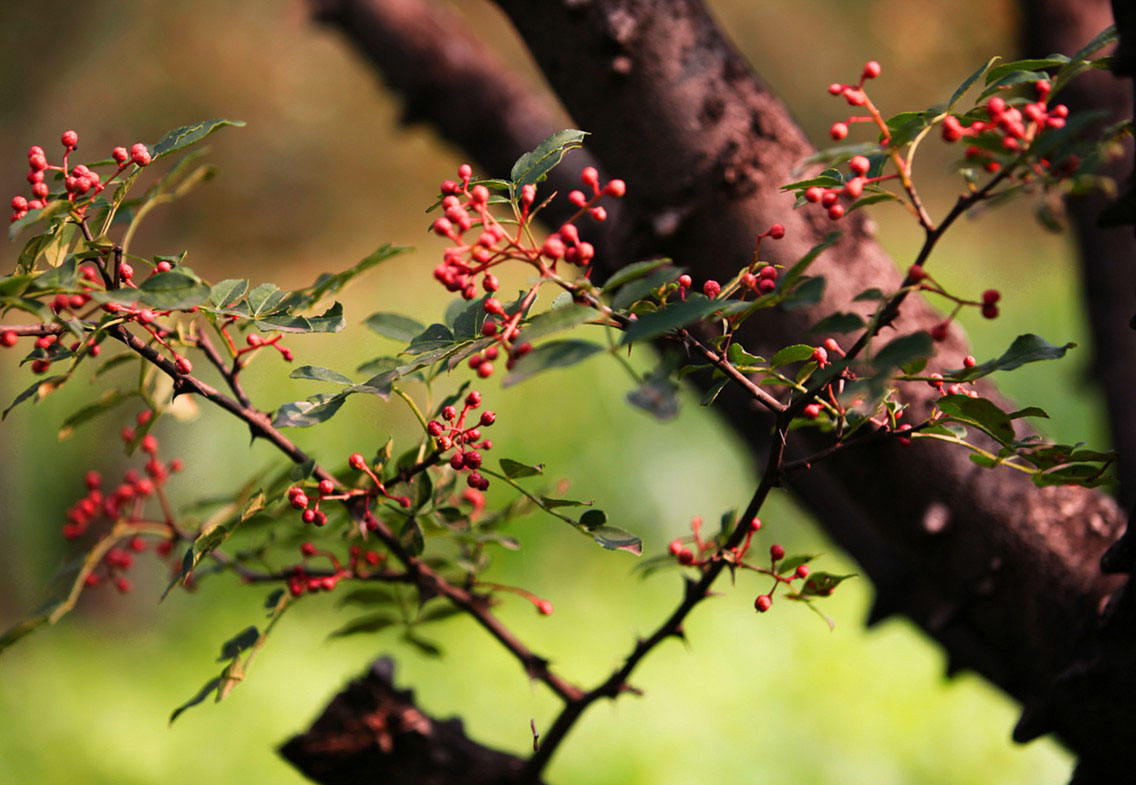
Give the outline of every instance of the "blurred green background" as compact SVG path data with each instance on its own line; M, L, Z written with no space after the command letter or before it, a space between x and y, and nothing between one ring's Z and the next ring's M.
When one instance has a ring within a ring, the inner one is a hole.
M388 240L421 249L375 270L343 297L352 324L346 336L288 340L300 361L349 371L364 359L396 348L357 325L371 311L400 309L424 319L439 318L446 301L428 275L440 246L426 232L425 208L462 157L425 128L398 128L398 103L335 34L312 26L301 2L203 0L193 4L48 0L0 7L0 172L10 194L23 193L24 152L32 143L52 148L64 128L78 130L82 155L100 158L115 145L154 140L171 127L216 116L246 120L247 128L222 131L210 141L219 176L177 206L154 215L134 246L142 253L189 253L189 263L206 278L246 277L294 288L321 271L346 267ZM164 575L147 557L133 570L138 589L125 598L104 590L85 596L77 613L23 641L0 658L0 783L297 783L303 781L272 749L309 722L338 688L382 652L397 657L399 678L434 716L462 715L473 738L521 753L530 745L529 718L548 723L555 703L469 621L456 620L428 633L446 647L444 659L425 660L386 634L330 641L325 636L349 617L329 595L310 599L284 618L247 679L223 704L197 707L167 729L167 713L216 673L218 644L249 624L261 624L264 594L224 577L156 605ZM553 783L696 783L790 781L797 783L1062 783L1069 776L1070 757L1049 739L1019 748L1008 741L1016 707L971 674L946 682L942 652L904 621L862 629L872 589L863 579L846 584L825 608L839 625L832 633L808 611L785 602L758 618L750 605L759 585L742 576L736 589L701 608L688 625L688 645L669 644L650 657L634 681L647 694L592 709L553 763ZM711 519L748 499L756 469L739 443L688 394L678 420L660 426L622 402L628 380L601 357L574 374L551 373L516 388L480 385L499 415L496 455L546 463L551 477L571 478L573 496L595 499L614 523L639 533L655 554L697 514ZM1017 10L1007 0L754 3L712 3L739 45L817 140L842 110L823 90L831 80L851 80L869 57L885 66L873 94L886 111L920 108L939 99L989 54L1012 52ZM513 527L524 548L498 558L495 579L525 586L555 602L557 613L544 620L521 600L503 603L501 616L576 681L588 684L616 664L638 633L652 629L679 596L673 572L640 581L629 555L605 552L546 517L530 516ZM81 378L61 393L12 413L0 433L0 628L41 604L51 577L70 556L58 528L90 465L112 473L126 467L115 433L133 411L127 407L59 442L57 426L92 391ZM943 282L980 280L1007 293L1000 320L965 320L980 360L998 353L1016 333L1033 330L1054 342L1085 339L1073 259L1066 238L1038 234L1025 207L1003 209L954 231L932 262ZM178 502L229 490L272 456L219 414L205 410L192 426L163 423L158 432L188 465L169 487ZM1086 350L1059 365L1021 369L1003 380L1009 394L1049 409L1048 431L1057 437L1103 444L1099 399L1084 381ZM330 460L411 432L405 410L356 395L336 421L296 438ZM791 503L779 498L766 511L764 541L821 553L834 572L856 570ZM272 360L250 368L247 383L265 409L321 391L315 385L287 380L288 366ZM523 69L532 69L491 5L465 1L452 6ZM899 211L878 211L881 239L898 260L910 259L916 238ZM5 403L29 382L13 352L0 357L0 395ZM925 190L946 200L951 187L927 161ZM0 269L11 269L19 245L0 246Z

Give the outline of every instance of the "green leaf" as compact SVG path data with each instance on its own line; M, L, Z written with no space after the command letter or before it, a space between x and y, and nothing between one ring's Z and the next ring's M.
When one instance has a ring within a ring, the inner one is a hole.
M256 321L256 326L260 329L268 331L276 331L292 333L308 333L312 332L333 333L339 332L346 326L341 303L335 302L321 315L307 317L285 313L272 314Z
M364 324L374 332L385 337L405 342L409 342L425 330L425 326L415 320L397 313L377 312L367 317Z
M982 377L999 370L1010 371L1029 363L1062 358L1069 349L1075 348L1076 344L1071 342L1061 346L1056 346L1033 334L1023 334L1014 339L1009 348L1000 357L982 364L952 372L948 378L955 381L968 381Z
M814 347L806 344L795 344L780 349L773 357L770 361L769 366L772 370L792 363L801 362L810 359L814 351Z
M925 360L930 354L932 350L932 340L928 333L922 331L894 338L878 352L873 359L873 365L878 373L882 374L896 368L902 368L919 360Z
M304 401L299 401L281 406L276 412L273 418L273 426L277 428L290 427L309 427L326 421L336 414L346 398L347 393L342 392L334 394L321 394L311 397Z
M853 202L846 210L846 214L865 207L882 202L891 201L902 203L904 201L894 194L887 192L879 192L865 195Z
M429 326L418 335L413 338L406 350L409 355L421 354L433 350L452 346L456 340L452 331L444 325L435 323Z
M234 659L246 650L252 647L260 637L258 629L254 626L250 626L245 629L229 640L222 644L220 656L217 661L222 662Z
M800 166L805 167L815 164L831 166L845 162L856 156L869 156L879 153L880 148L878 144L871 142L863 142L861 143L852 143L830 147L819 151L807 157L801 162Z
M839 584L857 575L853 574L838 575L821 571L810 573L798 595L803 597L814 596L827 596L832 593Z
M209 300L211 293L210 287L192 274L185 273L185 267L156 274L146 279L137 290L137 301L151 307L163 310L183 310L193 308L201 305ZM122 290L122 295L129 296L126 291Z
M244 279L226 279L212 286L210 290L209 299L217 308L228 308L240 301L248 290L249 282Z
M264 283L255 287L247 296L251 318L260 318L276 311L288 295L273 283Z
M626 531L616 527L604 525L589 531L596 543L609 550L622 550L638 556L642 554L642 543L641 539Z
M521 478L538 475L543 473L543 465L530 466L508 458L502 458L499 462L500 467L505 476L511 479Z
M326 368L315 366L306 365L295 369L289 374L289 378L304 379L327 382L344 385L354 385L353 380L335 371Z
M519 341L534 341L553 333L572 328L597 317L597 312L592 308L574 303L563 307L555 308L535 316L523 325Z
M218 692L222 682L222 677L215 677L206 683L198 693L193 697L173 710L168 721L170 725L186 710L201 703L212 694Z
M546 497L548 496L540 496L540 503L547 509L553 509L561 507L584 506L591 506L592 502Z
M338 638L363 633L374 633L399 623L398 619L389 612L380 611L352 619L329 634L328 638Z
M855 332L865 327L865 322L863 318L856 314L844 312L838 312L825 317L809 328L809 332L814 334L843 333Z
M648 275L661 267L672 264L669 258L658 258L632 263L621 268L605 281L602 291L603 294L609 294L625 284L644 277Z
M783 295L780 304L783 310L790 311L820 303L823 296L827 280L822 276L815 277L806 277L790 289L786 287L781 288Z
M1015 437L1011 419L1008 414L992 402L983 398L973 398L963 395L947 395L937 400L936 406L945 414L955 420L978 427L1004 445L1009 445L1014 441Z
M950 112L965 93L1001 58L996 56L990 59L987 63L976 70L962 82L949 99L945 111Z
M543 344L527 354L516 363L513 370L503 379L502 386L507 387L514 385L535 374L549 369L569 367L583 361L596 354L604 351L603 347L595 343L578 340L558 340Z
M1035 72L1041 70L1063 66L1071 60L1068 56L1056 54L1046 58L1034 59L1026 59L1007 62L991 68L985 73L985 84L990 85L1017 72L1024 71Z
M785 558L778 564L777 573L783 575L795 571L797 567L804 565L816 558L816 554L796 554Z
M113 408L123 401L134 397L134 393L125 393L119 390L107 390L100 396L98 400L81 408L66 418L60 426L57 437L61 440L70 436L74 428Z
M10 405L0 415L0 419L5 419L10 412L18 405L35 395L37 401L45 397L56 389L69 377L65 375L58 375L43 379L38 379L16 397Z
M611 298L611 307L617 311L625 309L640 300L657 291L662 287L675 281L681 272L677 269L668 265L664 265L646 275L629 282L618 289Z
M620 341L621 345L627 345L633 342L647 340L666 334L702 320L722 308L722 303L699 294L690 294L686 300L665 305L657 311L642 315L624 331Z
M164 135L158 142L149 147L154 160L173 153L197 143L219 129L227 126L242 127L246 124L242 121L235 121L224 119L214 119L180 127L173 130Z
M78 282L78 262L74 257L70 257L57 267L51 268L31 280L31 288L39 291L52 290L65 290L76 289Z
M887 119L886 124L889 130L889 146L894 149L902 147L910 142L925 128L930 124L930 120L934 117L935 113L925 112L910 111L897 114Z
M587 133L579 130L565 129L552 134L533 150L521 156L512 167L510 175L514 188L518 190L525 185L535 184L544 180L548 172L555 167L569 150L580 148Z

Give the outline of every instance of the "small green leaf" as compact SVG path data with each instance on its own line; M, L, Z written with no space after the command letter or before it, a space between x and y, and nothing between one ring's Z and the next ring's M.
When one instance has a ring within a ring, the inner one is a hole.
M894 338L878 352L873 359L873 364L878 373L882 374L896 368L901 368L919 360L925 360L930 354L932 350L932 341L930 335L923 331Z
M424 537L422 529L416 518L411 516L406 519L399 533L399 543L411 556L420 556L424 549Z
M352 619L329 634L328 638L339 638L361 633L373 633L397 624L399 620L388 612L375 612Z
M795 344L783 348L776 353L770 361L769 366L772 370L792 363L801 362L810 359L814 351L814 347L806 344Z
M700 321L722 308L722 303L698 294L690 294L686 300L666 305L657 311L641 316L625 330L621 338L621 345L627 345L636 341L648 340Z
M521 156L512 167L510 175L514 188L518 190L525 185L533 185L544 180L548 173L557 165L568 151L582 147L586 132L572 129L565 129L552 134L533 150Z
M946 111L951 112L961 97L986 73L993 67L994 63L1002 58L995 56L990 59L986 64L980 67L964 80L954 92L947 103Z
M519 341L534 341L553 333L572 328L597 317L596 311L589 307L572 303L566 306L552 309L537 315L524 324Z
M214 119L180 127L169 132L156 143L149 147L154 160L173 153L197 143L224 126L242 127L246 124L242 121L235 121L224 119Z
M835 231L829 233L822 241L814 246L778 279L778 290L786 291L806 272L808 268L822 252L836 243L841 236L841 232Z
M225 662L239 656L243 652L253 646L259 638L260 634L258 630L254 625L246 628L229 640L222 644L220 655L217 662Z
M511 479L519 478L538 475L543 473L543 465L530 466L508 458L503 458L498 462L503 473Z
M816 558L816 554L797 554L784 558L778 565L777 573L783 575L795 571L797 567L804 565Z
M677 395L679 387L665 374L650 374L641 385L627 394L627 399L629 403L651 414L661 421L669 420L676 416L680 407Z
M173 710L168 721L170 725L186 710L201 703L212 694L217 692L222 682L221 677L215 677L206 683L198 693L193 697Z
M278 428L287 427L309 427L324 422L334 416L342 405L348 393L340 393L332 394L322 394L311 397L304 401L299 401L281 406L276 412L273 418L273 426Z
M451 346L456 341L453 332L443 324L432 324L411 340L406 352L413 355Z
M1015 435L1011 420L1007 413L992 402L983 398L973 398L963 395L947 395L937 400L936 405L944 414L953 419L978 427L1004 445L1009 445L1014 441Z
M780 304L783 310L790 311L820 303L823 296L827 280L822 276L804 278L791 288L781 286L781 291L786 293L782 296Z
M818 334L855 332L865 327L865 322L863 318L856 314L844 312L838 312L830 315L820 320L809 329L810 333Z
M289 378L304 379L334 383L344 385L351 385L355 383L349 378L335 371L329 369L316 366L310 366L306 365L295 369L289 374Z
M602 291L603 294L610 294L622 285L646 276L663 266L672 264L669 258L658 258L632 263L621 268L605 281Z
M1047 58L1033 59L1026 59L1007 62L991 68L986 72L985 82L988 86L1015 72L1024 71L1034 72L1050 68L1057 68L1070 62L1070 58L1064 55L1057 54Z
M815 596L829 596L841 582L857 576L853 574L837 575L821 571L810 573L799 593L802 597Z
M209 299L217 308L228 308L240 301L248 289L249 283L246 279L226 279L212 286L210 292Z
M591 342L576 340L558 340L542 344L519 360L512 371L503 379L502 386L507 387L514 385L539 372L555 368L565 368L579 363L604 350L602 346Z
M368 317L365 321L366 326L374 332L385 337L405 342L409 342L422 333L425 329L424 325L415 320L397 313L377 312Z
M1071 342L1061 346L1056 346L1033 334L1024 334L1017 337L1006 351L1000 357L973 367L952 372L949 378L956 381L970 381L982 377L999 370L1010 371L1029 363L1062 358L1069 349L1075 348L1076 344Z

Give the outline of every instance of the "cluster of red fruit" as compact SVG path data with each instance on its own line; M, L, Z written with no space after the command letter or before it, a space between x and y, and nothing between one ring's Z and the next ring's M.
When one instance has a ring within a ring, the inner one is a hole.
M828 91L831 95L844 97L848 104L855 107L862 107L868 110L872 117L854 116L844 121L834 123L830 129L830 135L833 140L840 141L848 136L850 123L869 122L874 122L878 114L863 88L864 82L869 79L879 78L882 69L879 63L873 60L866 63L863 67L859 81L854 85L844 85L836 83L828 85Z
M300 548L301 554L306 560L321 554L328 558L332 566L331 574L317 575L310 574L303 564L298 564L293 567L287 582L289 593L296 598L306 593L314 593L333 590L342 580L354 577L365 577L369 574L363 566L363 561L370 568L377 568L386 557L372 549L364 551L357 545L351 546L349 565L343 565L331 551L319 551L312 542L304 542Z
M61 136L61 142L65 150L61 165L49 165L44 149L36 145L29 148L27 181L31 185L33 196L30 200L20 195L13 197L10 204L13 211L10 220L14 222L24 218L29 211L43 208L49 199L50 189L45 180L45 172L58 172L63 181L67 200L73 202L88 195L97 195L117 176L132 163L140 167L148 166L152 158L146 144L135 143L128 152L124 147L115 147L111 155L118 168L105 182L97 172L82 164L69 168L68 157L77 147L79 137L75 131L67 130Z
M62 530L63 536L69 540L78 539L87 533L92 525L101 521L112 522L140 523L145 520L145 506L148 499L160 494L170 475L181 471L183 466L179 458L165 463L158 458L158 440L152 435L146 434L139 443L139 447L149 456L144 467L144 475L133 469L127 470L118 484L108 492L103 491L103 477L95 470L88 471L85 477L87 493L69 508ZM146 543L142 537L134 536L129 539L127 546L110 548L100 564L102 571L91 571L84 580L88 587L99 585L105 575L112 578L119 591L126 592L131 588L130 581L121 574L133 565L133 555L145 551ZM169 556L174 540L167 537L156 544L155 549L160 556ZM146 427L151 421L154 413L145 409L137 415L136 421L139 427ZM133 444L137 434L133 427L123 428L121 436L128 445Z
M828 217L832 220L838 220L844 216L847 209L840 201L843 196L851 203L860 198L866 186L892 178L894 175L867 177L871 164L867 157L860 155L850 159L848 163L851 176L840 188L823 188L819 186L813 186L805 190L805 199L811 203L818 203L827 210Z
M450 467L459 472L468 472L466 482L469 488L478 491L485 491L489 486L489 480L477 471L482 465L483 457L477 450L489 450L493 447L491 440L481 440L481 428L493 425L496 421L496 414L489 410L482 411L476 423L470 427L466 427L466 417L481 405L482 397L478 391L472 391L466 395L463 409L459 412L452 406L445 406L440 414L444 422L433 420L427 424L427 430L441 452L456 448L449 460ZM476 504L476 498L466 500Z
M434 269L433 275L446 289L472 301L477 295L477 282L480 277L481 287L489 296L498 291L500 282L490 269L511 260L523 261L535 267L544 275L555 269L556 263L561 260L580 266L587 266L595 255L594 246L581 239L574 222L586 214L594 221L603 222L607 217L606 209L597 203L603 196L620 198L627 192L623 180L612 180L601 187L597 170L588 166L581 172L581 182L591 190L590 196L581 190L570 191L567 199L579 210L538 247L528 243L528 226L535 211L536 189L532 184L522 186L515 210L516 230L511 233L491 214L491 191L483 184L472 184L472 167L463 164L458 171L459 181L447 180L441 184L443 216L435 220L431 230L455 243L444 251L442 263ZM483 305L487 318L483 324L482 335L495 337L508 354L506 365L508 369L533 348L529 343L515 344L524 307L509 315L500 300L490 296ZM471 357L468 363L482 379L491 376L500 350L493 345ZM476 228L480 230L472 241L466 236Z
M966 137L981 141L984 146L970 146L966 152L967 159L985 160L984 167L990 173L1000 172L1001 166L989 148L996 147L1008 154L1017 154L1029 147L1044 129L1058 129L1064 127L1068 113L1068 107L1061 103L1049 108L1047 100L1052 88L1049 81L1043 79L1035 82L1034 87L1038 101L1024 103L1019 109L998 96L991 97L984 105L987 121L978 120L965 127L956 116L948 115L942 123L942 136L946 142L955 143Z

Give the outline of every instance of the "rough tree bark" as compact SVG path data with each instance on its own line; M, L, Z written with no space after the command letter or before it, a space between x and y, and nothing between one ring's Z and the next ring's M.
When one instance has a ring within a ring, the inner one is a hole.
M1077 488L1037 489L1018 473L980 470L959 451L917 443L907 450L887 444L837 457L798 477L791 489L873 580L878 595L872 622L898 612L910 617L944 646L952 669L972 668L1022 702L1026 710L1015 734L1021 740L1054 731L1080 758L1077 781L1136 766L1136 675L1131 602L1122 578L1102 575L1097 562L1124 525L1119 507L1105 494ZM777 190L797 162L813 150L780 101L767 90L696 0L569 0L539 3L499 0L576 125L592 132L588 149L607 169L629 181L629 196L603 254L616 265L658 253L677 258L700 279L726 276L749 258L755 234L774 222L786 225L786 238L768 248L775 262L791 262L832 228L810 211L791 211L791 201ZM532 120L551 116L528 91L506 77L494 58L438 9L417 0L321 0L316 6L321 20L338 26L405 98L410 118L432 121L490 171L497 172L553 129ZM868 224L854 213L838 246L822 255L817 271L829 281L823 301L814 309L777 315L752 328L745 345L760 352L796 341L821 314L857 309L851 298L867 286L896 287L901 276L870 235ZM459 134L446 126L453 107L437 102L440 83L473 87L487 83L510 85L504 103L524 107L525 121L514 128L497 113L470 108ZM722 414L756 447L768 438L768 424L741 398L722 397ZM894 333L926 329L942 318L922 302L907 301ZM955 332L940 346L936 364L958 368L967 346ZM916 419L928 411L934 394L929 388L908 393ZM411 18L423 21L413 38L399 31ZM1118 557L1113 566L1126 573L1132 565Z

